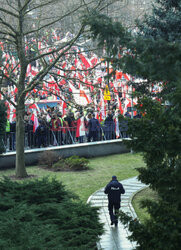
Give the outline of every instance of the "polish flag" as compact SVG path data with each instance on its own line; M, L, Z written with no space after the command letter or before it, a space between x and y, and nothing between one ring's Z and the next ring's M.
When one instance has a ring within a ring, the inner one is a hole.
M87 92L83 89L76 89L69 81L69 86L72 92L73 96L73 97L75 101L78 105L85 106L90 103L90 101L88 93L85 93Z
M30 109L34 110L32 111L35 112L36 114L41 112L40 111L40 110L37 104L33 103L35 104L30 105L29 108Z
M34 112L31 117L31 121L32 120L34 124L33 125L33 132L35 133L37 128L39 125L39 124L36 112L34 110Z
M122 72L120 72L116 71L116 80L123 78L122 77Z
M128 107L131 107L131 99L127 98L126 99L124 105L125 103L124 111L124 115L126 112Z
M75 62L74 60L75 66L77 66L78 62L77 58L75 58Z
M28 64L26 75L26 76L30 76L29 75L31 72L31 64Z
M89 94L89 90L87 89L86 91L82 86L81 84L80 87L80 100L83 106L84 104L84 106L90 103L91 102L91 98Z
M119 127L119 123L118 118L117 116L114 120L115 124L115 128L116 138L119 138L120 136Z
M34 67L32 67L31 72L32 75L35 76L38 74L38 69Z
M63 103L62 110L62 116L65 116L66 115L66 111L67 105L64 101Z
M41 41L39 41L38 44L38 49L41 50L42 46L41 45Z
M123 115L124 111L122 107L122 105L119 97L117 93L118 106L119 110L120 110L122 115Z
M67 63L65 61L62 66L63 70L65 68Z
M85 130L86 130L84 121L84 117L83 116L81 117L77 120L76 137L82 136L85 136Z
M130 79L128 75L124 73L123 74L124 78L129 81Z
M78 74L78 78L82 81L83 81L83 77L79 72Z
M87 59L82 53L78 55L80 56L79 57L82 62L86 68L86 69L91 67L91 65L88 61L88 57Z
M98 60L99 59L95 56L94 56L90 59L92 66L95 66L97 64Z
M4 47L2 42L0 42L0 44L2 51L4 51Z
M101 90L101 95L100 108L100 115L103 121L105 119L106 115L106 105L105 104L103 94Z
M9 118L10 123L13 121L16 116L16 109L12 106L14 105L10 105L10 109Z

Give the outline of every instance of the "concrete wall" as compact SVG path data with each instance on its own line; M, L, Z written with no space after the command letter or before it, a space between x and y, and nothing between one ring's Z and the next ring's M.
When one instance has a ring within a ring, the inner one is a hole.
M125 153L130 151L125 145L122 139L105 141L86 143L70 145L67 145L55 147L42 148L38 149L28 150L25 151L25 160L26 166L37 164L38 161L43 152L50 151L57 153L59 156L64 157L68 157L74 155L82 156L90 158L91 157L103 156L107 155ZM10 168L14 168L15 166L15 161L16 153L14 152L10 152L5 154L0 155L0 167L1 169Z

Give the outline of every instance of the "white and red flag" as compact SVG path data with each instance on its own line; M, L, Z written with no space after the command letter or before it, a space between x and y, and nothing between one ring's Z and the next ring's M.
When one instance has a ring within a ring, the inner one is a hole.
M85 126L84 117L83 116L81 117L77 120L76 137L85 136L85 130L86 130Z
M91 66L91 65L88 58L87 59L85 55L82 54L84 53L79 53L79 57L86 69L90 68Z
M39 125L38 118L36 112L34 112L31 117L31 119L33 122L33 132L35 133L37 128Z

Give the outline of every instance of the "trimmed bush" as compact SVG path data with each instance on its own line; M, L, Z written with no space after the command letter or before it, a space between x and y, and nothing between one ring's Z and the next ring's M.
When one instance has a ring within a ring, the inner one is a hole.
M66 249L74 250L83 249L95 249L99 236L103 233L103 228L98 219L98 210L87 205L81 203L76 200L74 195L65 190L63 185L61 183L54 179L50 181L46 178L39 180L31 180L21 183L13 182L6 178L0 182L0 221L1 225L0 230L0 249L5 250L15 249L20 250L29 249L34 250L55 249L53 250Z
M85 158L77 156L76 157L75 155L65 159L61 159L56 163L52 166L53 169L57 171L66 170L79 171L83 170L87 170L88 168L89 160Z

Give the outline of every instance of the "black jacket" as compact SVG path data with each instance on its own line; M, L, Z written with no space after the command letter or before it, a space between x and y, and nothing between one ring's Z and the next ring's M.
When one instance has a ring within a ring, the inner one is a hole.
M89 131L99 131L100 127L100 123L99 122L96 118L93 118L89 120L88 125Z
M116 180L112 180L110 183L109 182L105 188L104 193L107 194L108 194L108 198L109 202L114 203L120 203L121 201L121 194L124 194L125 193L125 189L124 191L123 185Z
M104 123L104 127L105 131L109 131L114 132L115 130L115 124L113 118L113 116L111 115L107 115L109 116L105 119Z

